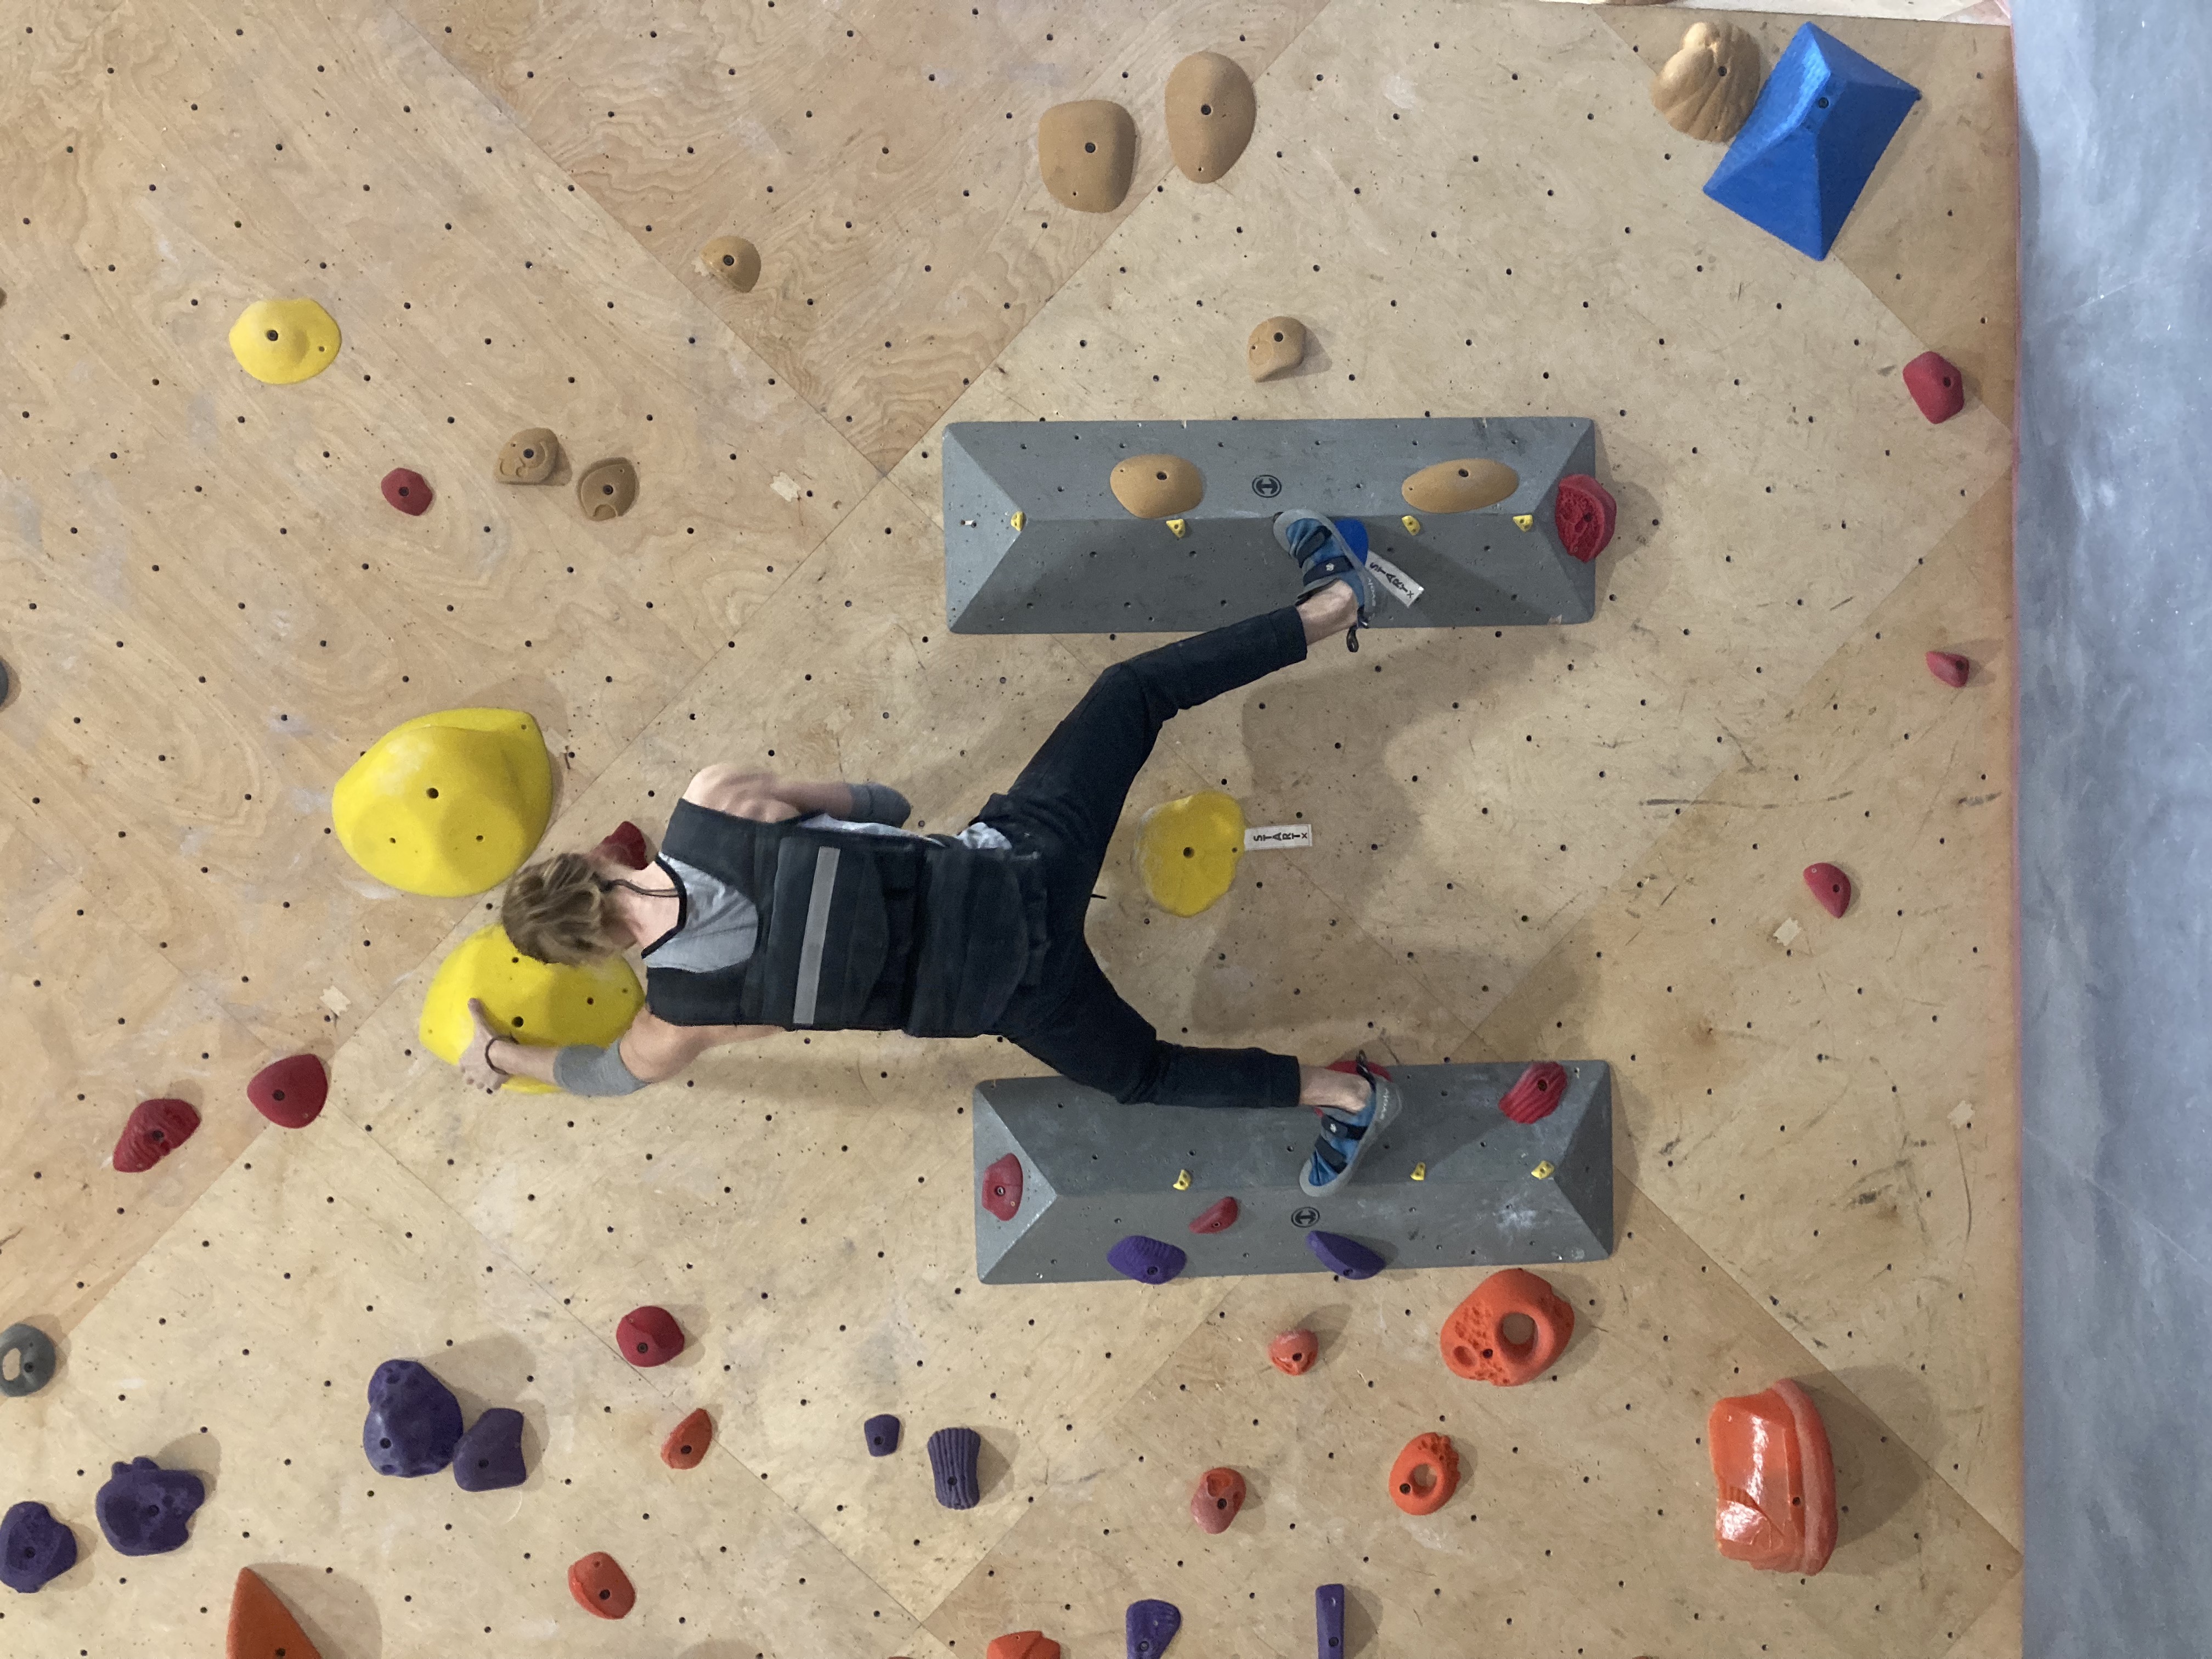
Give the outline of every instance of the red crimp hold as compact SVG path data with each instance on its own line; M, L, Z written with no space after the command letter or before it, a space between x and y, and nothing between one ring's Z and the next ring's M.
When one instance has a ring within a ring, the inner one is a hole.
M1926 653L1924 660L1929 670L1934 677L1954 689L1963 688L1967 682L1971 667L1970 659L1960 654L1933 650Z
M1036 1630L1004 1634L992 1639L987 1648L986 1659L1060 1659L1061 1650L1058 1644Z
M1556 1109L1567 1087L1568 1077L1564 1066L1553 1061L1533 1061L1499 1101L1499 1110L1513 1122L1524 1125L1539 1121Z
M1188 1224L1188 1231L1194 1234L1214 1234L1224 1231L1235 1224L1239 1216L1238 1200L1232 1196L1225 1196L1209 1206Z
M1304 1375L1312 1366L1318 1355L1318 1341L1312 1331L1302 1328L1281 1334L1271 1341L1268 1351L1270 1363L1285 1374L1294 1376Z
M599 843L595 850L619 860L633 870L643 870L650 861L647 845L642 832L634 823L624 821Z
M1962 410L1965 401L1964 377L1955 366L1936 352L1928 351L1906 364L1902 372L1903 381L1924 417L1931 423L1941 423Z
M689 1414L668 1434L660 1449L660 1456L665 1464L674 1469L687 1470L696 1468L705 1457L711 1444L714 1432L711 1417L703 1407Z
M434 497L431 487L419 473L406 468L395 468L386 475L380 483L381 491L387 502L395 508L411 516L418 516L428 509Z
M327 1099L328 1075L321 1060L313 1054L299 1054L271 1063L249 1080L246 1091L250 1102L270 1121L287 1128L302 1128L315 1120Z
M647 1368L663 1364L680 1354L685 1345L685 1337L676 1319L663 1308L649 1304L632 1310L618 1322L617 1340L622 1355L635 1366Z
M1011 1221L1018 1211L1022 1199L1024 1185L1024 1169L1017 1155L1008 1152L988 1166L981 1181L980 1199L984 1209L1001 1221Z
M1214 1468L1205 1472L1194 1491L1191 1501L1191 1516L1202 1531L1216 1535L1226 1530L1237 1517L1246 1495L1246 1484L1241 1474L1231 1468Z
M1568 475L1559 482L1554 501L1555 526L1564 548L1572 557L1587 563L1595 560L1611 542L1617 522L1617 503L1611 494L1588 475Z
M620 1620L634 1608L635 1596L634 1587L619 1565L605 1553L594 1553L579 1559L568 1568L568 1581L573 1597L587 1611L602 1619Z
M1803 879L1817 900L1832 917L1841 918L1849 908L1854 892L1849 877L1835 866L1825 862L1810 865L1803 870Z
M131 1112L112 1153L112 1167L121 1173L139 1173L148 1170L190 1138L200 1124L199 1115L190 1103L173 1097L143 1101Z

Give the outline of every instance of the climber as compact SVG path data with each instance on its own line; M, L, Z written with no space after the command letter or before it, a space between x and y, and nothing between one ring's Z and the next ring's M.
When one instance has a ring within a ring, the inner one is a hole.
M1131 1103L1314 1108L1322 1124L1301 1181L1316 1196L1348 1179L1365 1146L1400 1109L1400 1091L1362 1058L1346 1073L1257 1048L1216 1049L1170 1044L1113 989L1084 939L1085 910L1127 794L1167 718L1305 658L1310 645L1340 630L1352 644L1376 593L1363 543L1316 513L1297 509L1276 520L1276 538L1300 567L1297 603L1109 665L1015 781L955 837L906 831L908 802L883 783L805 782L719 764L696 775L674 811L657 860L639 841L560 854L523 868L507 883L501 920L514 945L545 962L580 963L640 946L647 973L647 1006L615 1044L552 1048L510 1042L472 1002L478 1033L459 1063L467 1081L489 1091L519 1074L584 1095L618 1095L678 1075L705 1048L793 1030L899 1029L916 1036L1000 1035L1067 1077Z

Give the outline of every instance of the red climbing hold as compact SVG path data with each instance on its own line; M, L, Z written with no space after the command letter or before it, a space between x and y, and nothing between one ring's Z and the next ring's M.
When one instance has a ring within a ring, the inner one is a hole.
M1194 1234L1215 1234L1226 1231L1235 1224L1239 1215L1238 1200L1232 1196L1225 1196L1212 1205L1189 1223L1188 1231Z
M1038 1631L1027 1631L1000 1635L987 1645L986 1659L1060 1659L1060 1646Z
M1932 650L1925 653L1925 663L1931 674L1946 684L1954 689L1962 688L1967 682L1971 667L1970 659L1960 654Z
M984 1209L1001 1221L1012 1221L1020 1206L1024 1186L1024 1169L1018 1157L1010 1152L992 1163L985 1170L981 1182L980 1198Z
M280 1060L264 1068L249 1081L246 1091L250 1101L263 1115L281 1127L299 1129L313 1122L325 1105L328 1090L328 1075L320 1059L313 1054L299 1054Z
M1554 503L1555 526L1562 544L1570 556L1583 562L1592 562L1602 552L1613 536L1617 518L1617 503L1609 492L1588 475L1569 475L1559 479Z
M225 1659L320 1659L319 1651L307 1636L289 1609L252 1569L241 1567L235 1582L226 1638Z
M685 1345L684 1334L674 1317L659 1306L647 1305L635 1309L623 1317L618 1325L617 1343L623 1356L635 1366L646 1369L664 1364L679 1355Z
M703 1407L690 1413L672 1430L662 1444L659 1454L664 1463L673 1469L688 1470L696 1467L705 1457L713 1440L713 1421Z
M1554 1061L1533 1061L1499 1101L1499 1110L1513 1122L1524 1125L1539 1121L1556 1109L1566 1089L1569 1078L1563 1066Z
M1902 372L1903 381L1924 417L1932 423L1941 423L1962 410L1965 400L1963 375L1953 364L1935 351L1928 351L1906 364Z
M1542 1277L1523 1269L1510 1268L1490 1274L1445 1319L1440 1333L1440 1350L1446 1366L1459 1376L1502 1386L1517 1386L1534 1380L1555 1362L1571 1338L1574 1328L1574 1310ZM1528 1334L1507 1330L1506 1321L1516 1315L1528 1322Z
M615 859L634 870L643 870L650 860L647 842L642 833L634 823L625 821L599 842L595 851Z
M1206 1533L1216 1535L1226 1530L1237 1517L1246 1495L1246 1484L1242 1474L1231 1468L1217 1468L1206 1471L1192 1494L1191 1511L1194 1521Z
M1314 1364L1318 1354L1318 1340L1310 1330L1297 1329L1279 1334L1270 1342L1268 1352L1269 1362L1285 1374L1294 1376L1304 1375Z
M189 1139L201 1122L196 1109L184 1100L159 1098L143 1102L132 1111L115 1146L112 1162L118 1172L138 1173L152 1169L158 1162Z
M1460 1476L1459 1458L1449 1437L1431 1432L1416 1436L1398 1455L1389 1476L1392 1499L1401 1510L1414 1516L1434 1514L1449 1501L1456 1488Z
M420 515L432 504L432 489L418 472L404 468L396 468L384 476L380 486L383 495L392 507L411 516Z
M635 1607L635 1589L619 1565L605 1553L593 1553L580 1559L568 1568L568 1581L573 1596L582 1607L602 1619L620 1620Z
M1853 890L1850 879L1838 866L1826 863L1816 863L1805 867L1802 878L1818 901L1832 917L1842 918L1851 902Z

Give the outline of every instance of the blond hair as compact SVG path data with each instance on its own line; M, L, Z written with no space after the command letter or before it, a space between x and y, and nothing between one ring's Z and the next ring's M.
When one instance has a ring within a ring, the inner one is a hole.
M620 952L629 942L611 893L601 890L599 874L585 854L570 851L524 868L510 879L501 902L501 922L513 945L525 954L544 962L575 965Z

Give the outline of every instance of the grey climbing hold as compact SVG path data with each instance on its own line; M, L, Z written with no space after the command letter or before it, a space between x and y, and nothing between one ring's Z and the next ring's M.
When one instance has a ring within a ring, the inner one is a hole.
M1125 1616L1125 1640L1126 1659L1159 1659L1179 1630L1182 1620L1178 1607L1162 1600L1143 1600L1130 1604Z
M870 1455L873 1457L886 1456L895 1452L899 1445L902 1429L901 1419L893 1414L882 1414L869 1418L864 1425L864 1433Z
M393 1359L379 1365L367 1389L370 1407L364 1422L362 1443L368 1462L380 1474L403 1478L423 1477L444 1468L451 1461L463 1432L462 1412L455 1395L426 1367L412 1360Z
M1344 1659L1344 1636L1346 1589L1340 1583L1317 1586L1315 1593L1316 1625L1317 1659Z
M980 1434L968 1427L942 1429L931 1435L927 1443L938 1501L945 1507L960 1510L973 1508L980 1502L981 1491L978 1465L981 1446Z
M0 1395L21 1398L39 1392L53 1376L58 1362L53 1342L44 1332L27 1323L17 1323L0 1332Z
M1374 1276L1386 1265L1383 1258L1376 1251L1353 1239L1316 1229L1306 1235L1307 1248L1332 1272L1347 1279L1360 1280Z
M523 1484L528 1476L521 1442L525 1420L522 1413L511 1408L493 1407L483 1412L454 1445L451 1461L456 1481L462 1490L472 1492L512 1487Z
M1130 1235L1120 1239L1108 1252L1108 1262L1117 1273L1143 1284L1164 1284L1179 1275L1188 1263L1188 1254L1179 1248L1145 1235Z
M171 1552L187 1540L189 1518L204 1501L205 1488L199 1476L187 1470L163 1470L154 1459L141 1456L128 1462L114 1462L111 1477L95 1494L95 1517L108 1542L119 1553L134 1557Z
M0 1521L0 1583L20 1594L33 1594L71 1568L77 1559L77 1547L73 1530L53 1516L44 1504L26 1500L12 1505Z

